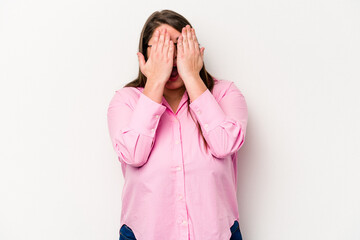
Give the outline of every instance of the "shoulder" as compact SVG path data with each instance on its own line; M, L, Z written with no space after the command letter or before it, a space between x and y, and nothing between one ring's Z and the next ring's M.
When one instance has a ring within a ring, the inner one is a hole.
M214 86L212 92L213 96L218 100L220 100L229 93L236 92L241 95L243 94L233 81L222 79L215 79L214 77Z
M137 87L124 87L115 91L115 95L119 97L130 98L139 98L140 94L143 90L143 88Z
M143 90L143 88L137 87L123 87L123 88L116 90L115 91L114 95L109 105L119 103L124 103L131 107L135 105L139 98L141 93Z

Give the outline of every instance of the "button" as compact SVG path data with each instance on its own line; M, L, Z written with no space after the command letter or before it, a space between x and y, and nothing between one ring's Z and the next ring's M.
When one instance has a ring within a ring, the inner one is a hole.
M204 124L205 129L209 128L208 127L208 124Z
M151 132L154 132L155 131L154 127L152 130L151 128Z
M183 198L183 195L181 195L177 198L180 200L184 199Z
M177 140L176 139L175 144L179 144L180 142L181 141Z
M199 114L201 114L201 111L199 110L196 112Z
M182 223L182 225L186 225L187 224L187 220L183 220Z
M177 166L176 169L177 171L181 171L182 168L179 166Z
M159 118L159 115L155 115L155 118Z

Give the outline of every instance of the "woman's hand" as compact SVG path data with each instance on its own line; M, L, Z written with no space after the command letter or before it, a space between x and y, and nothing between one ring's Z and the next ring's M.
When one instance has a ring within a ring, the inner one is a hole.
M180 76L184 80L199 76L199 73L203 66L203 60L204 48L200 48L195 34L195 30L188 25L182 29L182 32L178 39L177 46L177 69Z
M149 55L148 59L145 63L145 59L142 53L139 52L137 53L141 72L146 76L148 80L153 81L158 81L164 84L167 82L171 74L173 66L174 44L170 39L169 33L167 33L166 29L162 29L160 33L157 29L154 33L153 37L153 41Z

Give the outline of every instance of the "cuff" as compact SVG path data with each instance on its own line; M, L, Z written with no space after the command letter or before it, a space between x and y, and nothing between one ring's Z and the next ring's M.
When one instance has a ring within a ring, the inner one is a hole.
M202 128L203 129L207 132L211 131L223 122L225 121L226 116L219 104L216 100L215 98L209 90L210 89L206 89L204 93L203 93L198 97L189 105L195 114L197 119L199 122Z
M141 92L136 106L133 112L132 117L130 121L130 128L134 129L142 134L147 136L154 137L161 116L166 109L166 107L154 101L144 94Z

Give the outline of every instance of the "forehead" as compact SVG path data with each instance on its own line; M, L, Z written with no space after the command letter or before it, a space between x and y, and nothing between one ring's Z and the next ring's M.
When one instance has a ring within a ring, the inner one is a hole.
M160 30L166 29L167 31L170 35L170 39L174 40L173 41L178 39L178 38L181 34L181 33L171 26L166 24L163 24L161 25L154 30L154 32L157 30L162 31ZM151 36L150 40L153 39L153 34L152 37Z

